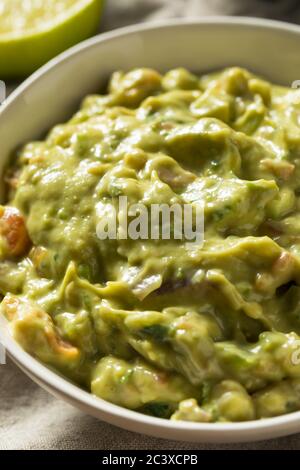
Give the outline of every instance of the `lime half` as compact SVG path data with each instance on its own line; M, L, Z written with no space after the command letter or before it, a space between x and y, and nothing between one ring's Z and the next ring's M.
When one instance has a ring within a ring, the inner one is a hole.
M52 58L64 50L94 34L97 30L102 10L103 0L0 0L0 79L23 77L31 73Z

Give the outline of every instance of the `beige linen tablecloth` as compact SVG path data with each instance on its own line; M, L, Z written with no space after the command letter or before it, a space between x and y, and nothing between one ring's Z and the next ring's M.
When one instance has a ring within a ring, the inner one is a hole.
M300 434L285 438L255 443L230 445L217 445L181 443L153 438L119 429L85 415L64 402L54 398L31 381L14 365L9 360L6 365L0 366L0 449L100 449L104 450L131 449L157 450L162 449L179 449L183 450L194 449L300 449ZM101 31L144 21L153 21L166 18L223 14L234 15L263 16L291 21L300 23L300 7L299 0L112 0L107 0L106 12L101 27Z

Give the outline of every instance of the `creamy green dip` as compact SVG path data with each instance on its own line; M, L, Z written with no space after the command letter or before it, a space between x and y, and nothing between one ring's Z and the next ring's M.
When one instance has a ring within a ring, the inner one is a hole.
M1 309L10 322L13 335L26 351L99 397L124 407L165 418L203 422L252 420L292 412L300 408L300 91L273 85L240 68L231 68L214 74L198 77L183 69L171 70L163 76L153 70L141 69L113 74L107 95L88 96L70 122L56 126L44 141L27 144L21 151L5 176L9 187L7 204L0 211L0 291L4 297ZM203 246L193 247L181 240L100 240L96 234L99 208L117 204L118 196L126 196L131 204L183 204L204 201L205 230Z

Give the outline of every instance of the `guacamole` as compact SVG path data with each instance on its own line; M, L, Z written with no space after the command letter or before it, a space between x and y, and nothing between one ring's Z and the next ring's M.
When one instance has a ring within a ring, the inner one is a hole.
M169 71L164 75L146 68L113 74L106 94L86 97L79 110L68 122L54 127L45 140L28 144L20 150L6 173L7 204L0 208L0 291L3 297L1 311L10 322L12 334L24 349L41 361L97 396L118 405L158 417L199 422L244 421L279 415L300 410L300 90L276 86L241 68L236 67L199 77L182 68ZM97 235L98 216L117 206L119 196L126 196L130 204L193 204L203 201L205 224L203 245L189 244L179 239L100 239Z

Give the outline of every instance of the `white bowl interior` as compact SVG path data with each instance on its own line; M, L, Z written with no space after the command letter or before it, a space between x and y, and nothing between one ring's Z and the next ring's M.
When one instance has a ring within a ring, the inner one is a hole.
M275 82L289 86L300 77L300 28L282 23L261 20L234 18L209 18L202 21L173 22L161 25L132 27L99 36L83 43L53 60L30 78L12 94L0 110L0 175L12 153L25 142L39 138L54 125L68 118L77 108L81 99L89 93L100 90L112 72L119 69L127 70L134 67L147 66L163 71L176 67L183 66L198 73L233 65L245 66ZM10 355L21 368L43 387L91 414L121 427L162 437L194 441L227 442L263 439L291 433L300 430L300 412L277 418L255 422L228 424L176 423L146 416L117 407L92 396L50 371L27 354L11 339L6 321L0 317L0 339L5 345Z

